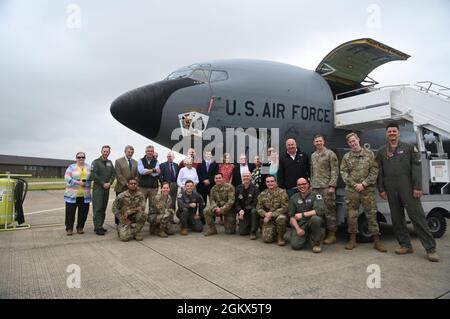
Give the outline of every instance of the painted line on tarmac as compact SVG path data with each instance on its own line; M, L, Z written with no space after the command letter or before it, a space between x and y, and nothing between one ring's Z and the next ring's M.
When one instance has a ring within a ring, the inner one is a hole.
M60 210L64 210L66 208L64 207L58 207L60 208L56 208L44 210L38 211L27 213L24 214L25 216L37 214L43 213L56 211ZM114 199L110 199L108 202L108 203L112 201L114 201Z
M213 281L209 279L197 272L182 264L162 253L152 247L141 241L138 242L138 243L150 249L156 253L183 268L199 277L217 287L223 290L239 299L242 299L242 297L223 287Z

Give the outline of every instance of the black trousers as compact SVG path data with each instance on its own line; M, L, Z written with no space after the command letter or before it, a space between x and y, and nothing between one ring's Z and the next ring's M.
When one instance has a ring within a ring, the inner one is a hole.
M192 208L187 209L186 207L185 209L181 209L177 211L177 216L180 220L181 228L190 228L192 231L197 232L202 232L203 230L203 225L202 218L198 219L195 219L194 216L196 213L196 209ZM200 217L203 217L203 212L200 212Z
M242 235L248 235L251 233L256 234L259 224L260 217L257 215L256 208L251 208L253 209L249 210L244 209L244 219L242 220L239 219L239 234Z
M78 207L77 229L83 229L86 221L89 209L89 203L84 203L84 197L77 197L76 203L67 203L66 201L65 220L66 230L73 230L75 219L75 215Z

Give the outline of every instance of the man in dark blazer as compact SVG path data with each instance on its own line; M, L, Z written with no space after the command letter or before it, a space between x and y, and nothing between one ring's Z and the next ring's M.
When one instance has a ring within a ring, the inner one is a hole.
M199 178L199 182L197 186L197 190L204 200L205 203L207 203L207 197L211 189L214 185L214 177L218 170L218 164L212 160L212 155L210 151L205 151L204 155L204 159L197 169L197 173Z
M172 209L175 209L176 198L177 192L177 179L179 171L179 167L177 163L174 162L174 153L170 151L167 155L167 161L160 165L160 182L169 182L170 186L170 195L172 202Z
M237 187L239 185L243 184L242 175L247 171L251 173L252 173L254 168L255 168L255 165L247 162L247 158L245 154L241 154L239 158L239 162L235 167L233 171L233 175L232 182L233 186Z
M125 156L116 160L115 162L116 184L115 188L116 196L123 192L127 190L127 180L129 177L138 178L138 171L137 167L138 165L136 160L132 159L134 153L134 149L131 145L127 145L124 150ZM119 220L115 216L115 224L117 225L119 224Z

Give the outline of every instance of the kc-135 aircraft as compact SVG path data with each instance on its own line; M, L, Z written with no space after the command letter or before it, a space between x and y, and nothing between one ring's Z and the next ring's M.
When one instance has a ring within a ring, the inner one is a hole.
M208 128L214 127L225 133L226 128L279 128L278 141L271 140L273 145L279 146L280 151L284 151L284 141L288 138L295 138L299 148L305 151L312 151L312 137L319 133L325 136L328 147L343 155L343 149L348 149L344 137L349 131L335 128L333 106L333 102L337 94L352 91L346 96L367 92L377 83L367 76L377 67L391 61L407 60L410 56L372 39L364 38L347 42L332 50L320 63L314 72L295 66L282 63L248 59L234 59L213 61L193 64L175 71L161 81L132 90L118 97L111 105L111 112L115 119L136 132L171 149L180 139L172 140L173 129L181 127L189 134L193 132L190 128L195 127L201 132ZM362 143L375 150L386 142L383 128L373 131L360 134ZM402 139L415 143L415 136L411 125L406 129L402 129ZM234 159L240 155L232 153Z

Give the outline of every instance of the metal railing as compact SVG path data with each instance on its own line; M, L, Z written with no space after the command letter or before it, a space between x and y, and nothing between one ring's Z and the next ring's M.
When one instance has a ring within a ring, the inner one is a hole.
M433 82L431 81L420 81L415 84L415 86L419 87L420 91L423 91L427 93L432 93L437 95L438 96L442 96L448 99L450 99L450 95L445 94L437 91L448 91L450 94L450 88L444 86ZM425 85L420 85L423 84Z

